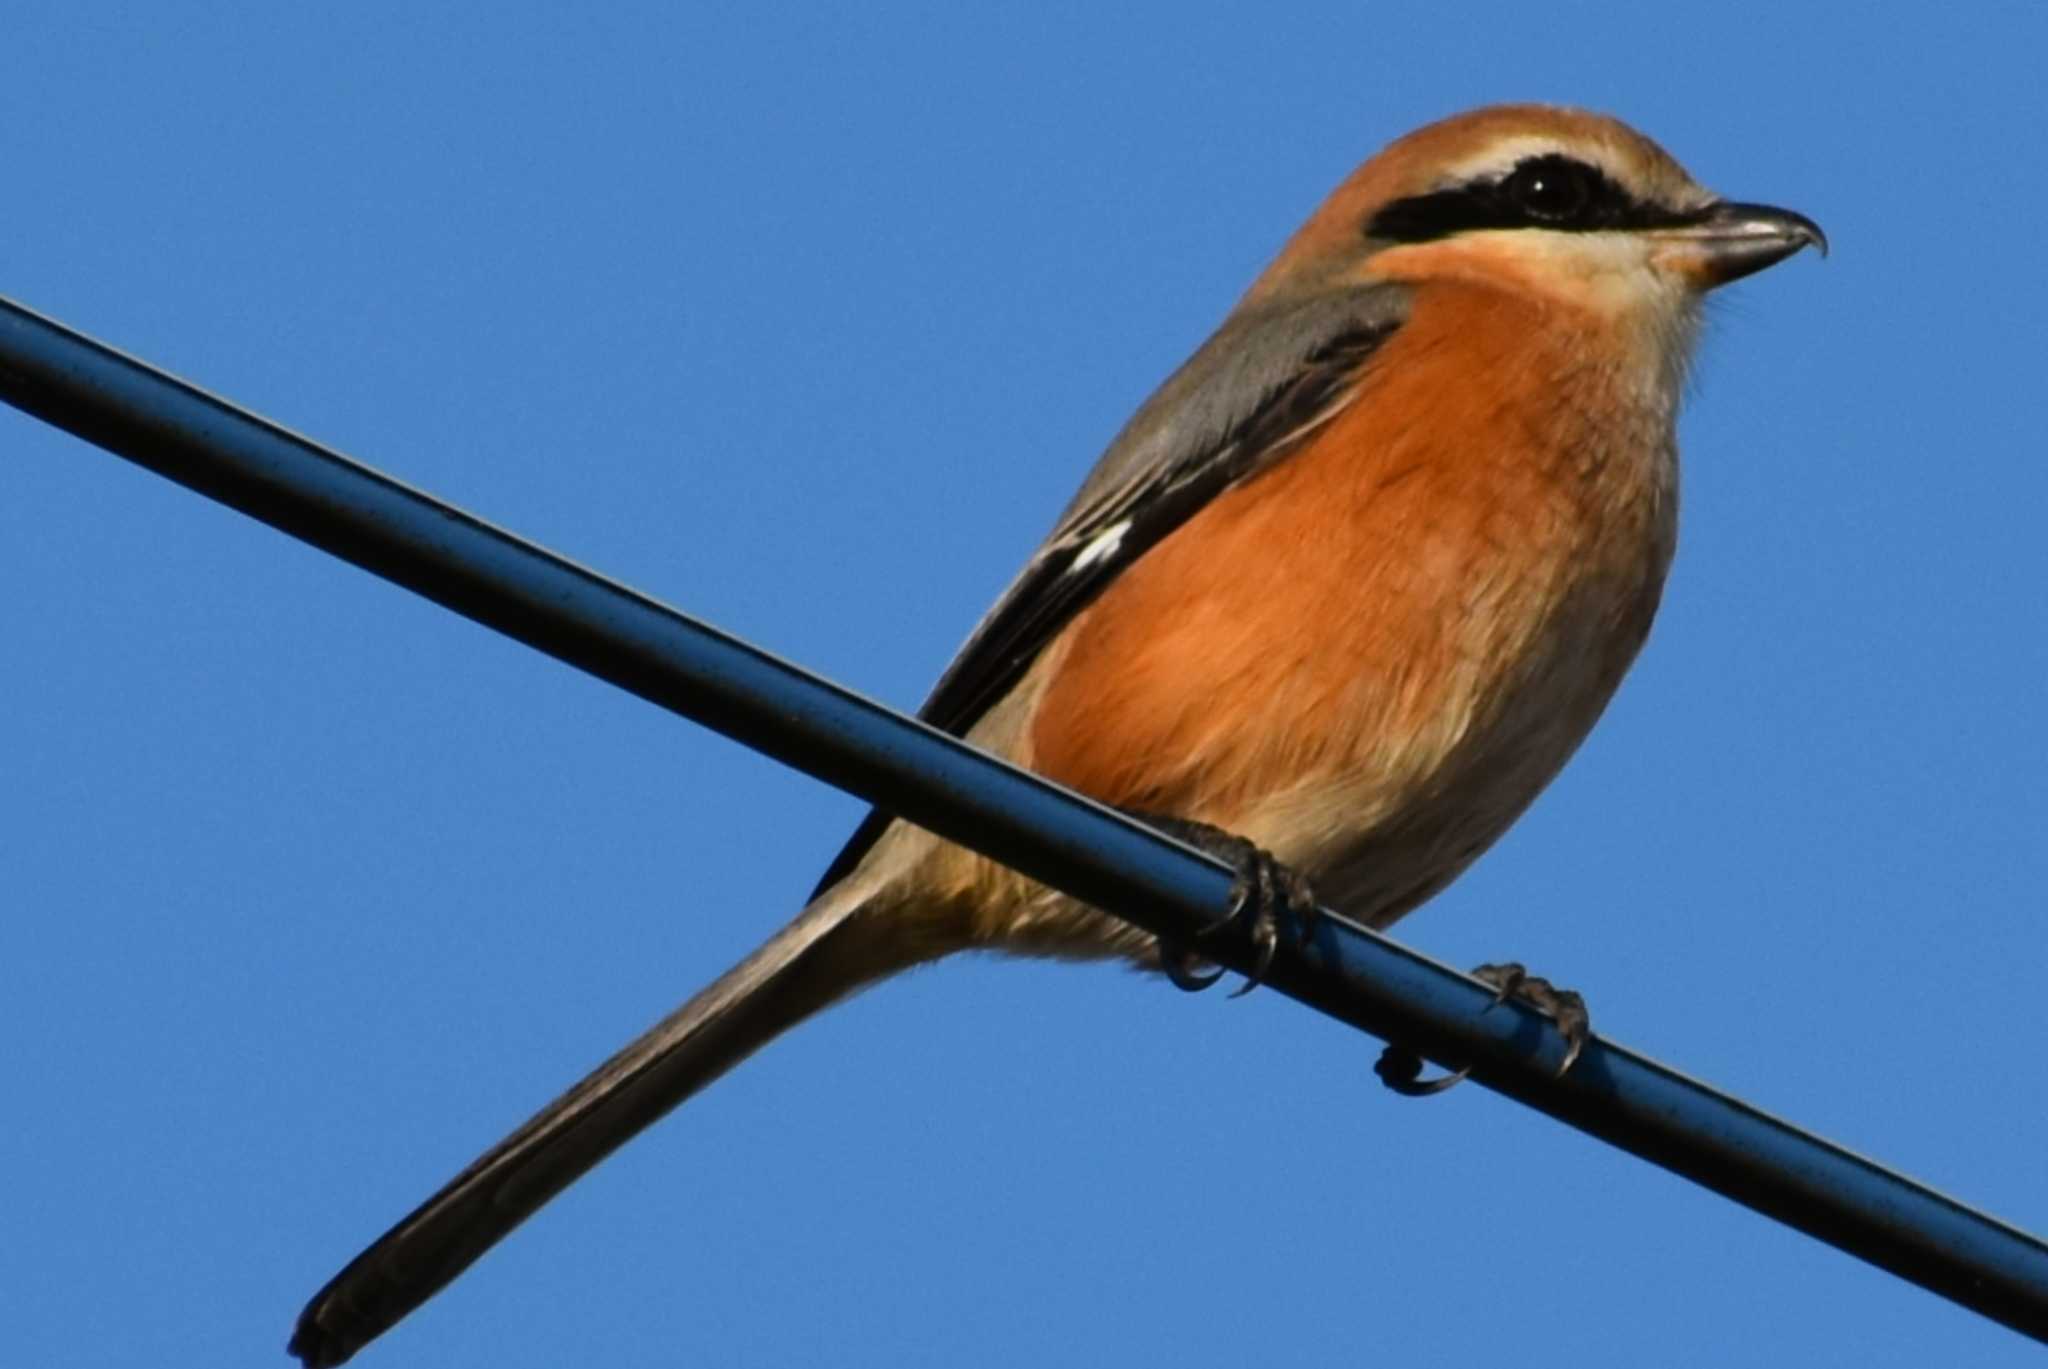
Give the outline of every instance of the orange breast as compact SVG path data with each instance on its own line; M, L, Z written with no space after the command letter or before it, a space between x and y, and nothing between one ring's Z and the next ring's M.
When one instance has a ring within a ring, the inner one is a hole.
M1554 690L1570 739L1535 743L1558 752L1498 824L1504 826L1577 744L1641 642L1670 551L1669 408L1651 412L1607 356L1597 327L1518 296L1452 284L1417 290L1413 317L1373 358L1356 399L1298 453L1218 499L1133 565L1073 626L1029 728L1027 764L1117 806L1199 819L1241 830L1248 815L1283 794L1324 789L1359 806L1358 825L1370 826L1449 780L1442 770L1496 731L1508 743L1520 690Z

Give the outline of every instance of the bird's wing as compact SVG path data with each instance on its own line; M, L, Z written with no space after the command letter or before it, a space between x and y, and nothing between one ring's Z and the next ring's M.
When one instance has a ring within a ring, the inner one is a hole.
M1406 317L1406 289L1384 283L1258 307L1231 318L1140 408L1096 465L1043 544L967 639L919 712L923 721L961 737L1023 677L1043 648L1118 575L1222 492L1274 465L1350 402L1366 361ZM893 818L878 809L867 816L819 882L820 892L852 871Z

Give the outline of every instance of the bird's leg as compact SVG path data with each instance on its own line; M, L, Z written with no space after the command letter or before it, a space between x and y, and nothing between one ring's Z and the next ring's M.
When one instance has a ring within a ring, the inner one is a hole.
M1231 911L1222 924L1244 923L1259 954L1258 964L1234 997L1248 993L1261 982L1277 949L1284 915L1291 915L1300 934L1305 936L1313 926L1317 902L1307 879L1249 840L1206 823L1126 810L1128 815L1229 864L1235 873ZM1160 938L1161 969L1177 987L1192 992L1208 988L1224 975L1223 969L1201 970L1202 959L1184 944Z
M1575 991L1556 987L1544 978L1531 975L1519 962L1479 965L1471 975L1495 988L1496 996L1486 1011L1511 998L1526 1004L1550 1017L1566 1040L1567 1051L1557 1073L1561 1078L1576 1061L1590 1036L1590 1019L1583 997ZM1402 1096L1421 1097L1441 1092L1465 1079L1470 1067L1430 1080L1421 1080L1423 1060L1412 1048L1392 1043L1382 1053L1374 1069L1385 1085Z

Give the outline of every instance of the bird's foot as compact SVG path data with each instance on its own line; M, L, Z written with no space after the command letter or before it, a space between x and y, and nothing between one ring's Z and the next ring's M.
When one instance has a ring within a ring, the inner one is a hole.
M1558 1078L1567 1073L1579 1057L1591 1035L1589 1014L1583 997L1576 991L1555 986L1546 979L1529 974L1523 965L1515 962L1481 965L1472 972L1473 976L1496 987L1494 1006L1511 998L1534 1008L1551 1018L1568 1046L1557 1071Z
M1249 840L1206 823L1134 812L1134 817L1229 864L1235 872L1230 913L1219 926L1243 924L1258 953L1257 965L1232 997L1243 996L1261 983L1277 949L1285 918L1290 916L1299 935L1305 936L1313 926L1317 904L1307 879ZM1161 968L1172 983L1185 991L1196 992L1214 985L1226 971L1211 965L1184 944L1161 938L1159 949Z
M1472 976L1494 987L1497 995L1487 1010L1511 998L1533 1007L1552 1019L1568 1047L1556 1074L1561 1078L1575 1063L1591 1035L1590 1019L1583 997L1574 990L1558 988L1545 979L1528 973L1522 964L1511 962L1483 965L1472 971ZM1389 1089L1410 1098L1438 1094L1462 1081L1469 1072L1469 1066L1428 1081L1421 1078L1423 1062L1419 1054L1404 1045L1390 1044L1376 1061L1375 1072Z

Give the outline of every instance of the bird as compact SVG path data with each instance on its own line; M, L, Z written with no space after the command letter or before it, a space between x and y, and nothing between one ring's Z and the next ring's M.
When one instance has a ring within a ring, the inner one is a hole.
M1658 144L1614 117L1559 105L1501 104L1456 114L1397 138L1341 182L1256 279L1210 338L1140 406L934 687L919 716L950 734L1227 857L1301 905L1304 896L1382 930L1441 891L1499 837L1560 770L1596 722L1648 635L1675 548L1679 491L1675 425L1708 292L1827 241L1806 215L1710 193ZM790 1027L890 975L964 951L1127 962L1197 984L1182 949L879 810L862 822L802 912L749 956L486 1153L351 1262L305 1307L288 1347L310 1369L340 1364L446 1285L534 1211L632 1137Z

